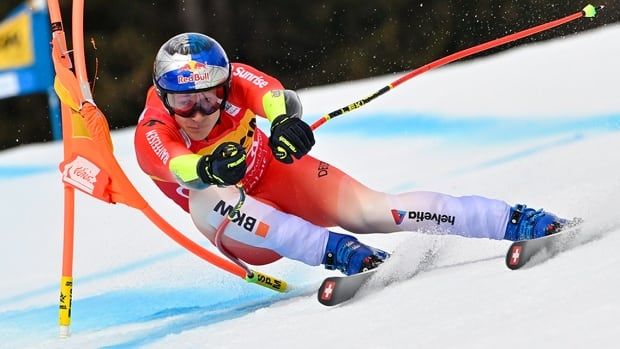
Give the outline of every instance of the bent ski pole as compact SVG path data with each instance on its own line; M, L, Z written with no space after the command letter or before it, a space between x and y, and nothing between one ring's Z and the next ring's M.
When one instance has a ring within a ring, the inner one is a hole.
M254 283L267 288L280 292L286 292L288 289L288 284L283 280L251 269L224 246L222 239L225 230L229 223L235 219L235 215L237 215L245 202L246 196L243 186L239 184L235 186L239 192L239 199L233 208L226 214L224 219L216 229L214 241L216 246L220 252L230 260L246 271L245 280L250 283Z
M326 114L312 124L311 127L314 130L333 118L361 107L380 96L393 89L404 82L409 80L428 71L469 56L530 36L553 28L567 23L583 17L592 18L596 16L598 10L604 9L604 6L596 7L590 4L580 11L571 15L539 25L481 44L472 47L452 54L432 62L416 69L410 72L380 89L372 94L349 105Z

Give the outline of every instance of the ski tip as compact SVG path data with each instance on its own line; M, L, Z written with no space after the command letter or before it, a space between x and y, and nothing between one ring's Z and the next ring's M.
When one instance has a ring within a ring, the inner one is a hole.
M597 14L597 10L603 9L604 7L605 6L601 6L597 9L594 5L590 4L587 5L587 6L583 8L582 12L583 12L584 17L589 18L594 18Z

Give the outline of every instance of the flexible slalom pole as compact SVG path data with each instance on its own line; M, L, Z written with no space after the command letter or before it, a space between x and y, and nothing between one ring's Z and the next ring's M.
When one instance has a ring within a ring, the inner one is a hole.
M70 332L72 299L73 273L74 227L75 190L73 186L64 183L64 210L63 227L62 262L59 302L59 333L61 337L68 337ZM58 0L48 0L48 9L50 16L52 36L53 43L59 48L63 55L61 61L67 68L71 68L72 64L67 54L65 35L62 22ZM71 114L71 110L65 105L61 105L63 139L69 139L72 133L70 120ZM68 159L70 150L67 146L63 147L64 157Z
M603 9L604 6L596 7L590 4L580 11L571 15L539 25L481 44L465 49L432 62L416 69L406 74L400 78L385 86L372 94L349 105L331 112L323 116L310 126L314 130L333 118L361 107L380 96L393 89L404 82L409 80L428 71L445 65L452 62L523 38L542 32L567 23L583 17L592 18L596 16L598 10Z
M71 69L74 68L68 53L58 0L48 0L48 8L52 32L52 55L56 74L55 83L55 90L62 102L63 154L65 161L73 156L73 145L74 132L73 117L81 116L91 138L94 147L98 149L101 163L114 174L114 183L130 199L124 203L141 211L159 228L167 235L186 249L209 263L243 279L247 280L247 273L243 268L207 250L182 234L169 224L151 208L133 186L120 167L114 157L105 116L94 106L86 74L83 45L78 44L83 41L82 19L78 18L73 24L75 42L79 52L75 52L76 62L75 70L79 72L79 80ZM63 180L64 184L64 219L61 284L60 288L59 315L60 337L68 337L70 333L73 281L73 272L75 213L75 187ZM254 283L275 290L268 277L261 274L262 278ZM82 17L83 0L74 4L74 17ZM108 199L103 201L116 202Z
M70 184L63 184L64 190L64 209L63 230L62 271L60 287L59 304L59 335L62 337L68 337L70 332L73 282L73 261L75 218L75 189ZM70 115L70 109L64 105L61 109L63 115L62 119L66 121L65 115ZM71 131L70 128L63 127L63 138L69 136Z

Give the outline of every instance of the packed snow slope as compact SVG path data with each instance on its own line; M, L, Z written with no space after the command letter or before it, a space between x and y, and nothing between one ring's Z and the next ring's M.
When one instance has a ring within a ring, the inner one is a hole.
M510 271L504 266L504 254L510 242L431 235L414 232L360 236L362 240L395 253L380 277L402 279L383 289L374 282L349 304L326 309L316 301L315 291L323 277L338 274L287 260L257 269L286 279L294 290L281 296L226 274L179 247L138 212L123 205L108 205L81 194L77 195L72 337L58 339L57 304L60 274L63 212L62 187L57 167L62 155L61 143L52 143L23 146L0 153L0 190L2 194L0 260L0 348L245 348L263 346L278 348L616 348L620 329L620 254L619 210L620 204L620 110L619 85L620 27L616 25L548 42L523 46L489 57L451 65L415 78L357 111L336 118L319 129L313 155L344 170L374 188L390 192L429 190L458 195L476 194L545 209L566 217L585 218L579 245L546 262L524 270ZM190 218L162 195L137 166L132 146L132 129L112 133L117 158L133 182L155 208L192 239L208 247L208 242L193 228ZM368 95L398 77L402 73L300 91L308 121ZM436 255L427 269L411 277L412 269L429 249Z

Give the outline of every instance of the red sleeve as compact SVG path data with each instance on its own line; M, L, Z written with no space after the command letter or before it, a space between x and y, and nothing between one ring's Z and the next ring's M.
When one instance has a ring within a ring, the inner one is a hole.
M284 88L280 81L275 78L256 69L248 65L240 63L232 63L231 92L231 98L241 98L246 106L256 115L265 116L265 111L263 107L262 99L265 94L272 90L283 90ZM231 100L232 104L237 101Z
M135 130L134 145L138 162L142 170L153 178L161 181L172 182L178 182L170 171L168 166L171 159L177 156L192 153L189 149L189 140L185 140L179 131L178 127L172 118L165 110L153 88L151 88L148 93L146 106Z

